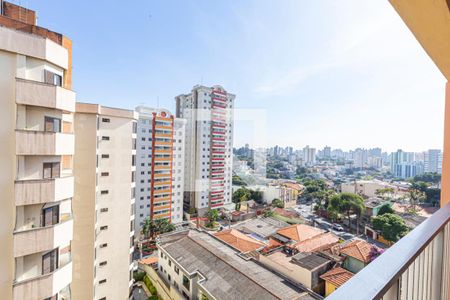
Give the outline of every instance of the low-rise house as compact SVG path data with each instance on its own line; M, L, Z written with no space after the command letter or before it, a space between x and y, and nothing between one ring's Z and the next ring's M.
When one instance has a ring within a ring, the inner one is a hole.
M284 299L294 300L314 299L305 289L275 272L258 263L252 258L239 252L214 236L202 231L194 230L188 230L160 236L157 243L158 249L158 276L164 280L170 288L177 291L186 299Z
M340 267L339 267L332 269L325 273L319 277L325 281L325 294L326 298L328 296L338 288L346 282L353 277L353 273L347 270Z
M371 197L367 199L364 202L366 208L365 212L365 216L370 220L371 217L377 216L379 211L381 207L387 204L391 206L393 204L390 202L378 197Z
M283 245L286 251L292 254L295 254L299 252L313 252L322 251L330 248L339 242L339 238L332 233L304 224L296 224L281 229L276 232L276 234L272 235L271 239Z
M237 225L232 227L259 240L266 240L280 229L289 226L289 224L285 222L277 220L273 218L267 217L269 218L257 218L248 220Z
M333 264L333 261L317 254L307 253L301 253L291 256L282 251L276 251L266 255L259 255L257 258L260 262L270 268L279 272L292 280L301 284L316 293L323 295L325 291L325 282L319 277L330 269Z
M341 255L345 257L344 264L343 262L343 267L353 273L357 273L366 266L372 261L372 256L375 250L379 251L377 247L363 240L354 240L343 246L340 250Z
M237 230L233 229L228 229L214 234L217 238L239 251L243 253L248 253L246 252L255 251L263 248L267 245L262 242L252 238L249 236Z

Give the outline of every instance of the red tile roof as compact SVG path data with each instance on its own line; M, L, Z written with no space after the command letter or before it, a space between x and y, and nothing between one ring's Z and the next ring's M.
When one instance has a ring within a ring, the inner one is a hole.
M341 248L341 253L349 256L361 261L365 263L369 263L371 260L370 253L375 246L365 241L361 240L355 240Z
M337 287L339 287L353 277L354 274L349 271L344 269L340 267L337 267L321 275L320 278L332 284Z
M294 247L300 252L313 252L325 250L330 248L335 245L339 242L339 238L337 236L330 232L326 233L323 233L312 237L306 240L297 243Z
M310 226L302 224L296 224L281 229L277 231L277 233L290 239L295 241L300 242L304 241L310 238L321 234L325 232L324 231L320 229Z
M217 238L228 244L234 248L242 252L248 252L253 251L266 246L264 243L254 239L234 229L228 229L214 234Z
M154 264L158 262L158 258L157 256L154 256L150 257L144 258L139 261L142 264L149 265Z

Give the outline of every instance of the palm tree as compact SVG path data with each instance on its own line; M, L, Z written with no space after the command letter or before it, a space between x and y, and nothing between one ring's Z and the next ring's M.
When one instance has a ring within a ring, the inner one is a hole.
M359 231L359 219L364 211L365 207L363 198L359 195L352 193L342 193L332 197L329 204L328 209L331 213L335 213L346 214L349 226L351 229L351 221L350 216L352 213L357 215L356 223L357 233L358 235Z

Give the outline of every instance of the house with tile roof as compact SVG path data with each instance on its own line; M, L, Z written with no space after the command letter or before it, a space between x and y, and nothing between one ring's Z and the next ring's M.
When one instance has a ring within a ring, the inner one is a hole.
M263 248L267 245L262 242L257 240L237 230L233 229L229 229L218 232L214 234L217 238L226 243L232 247L243 253L245 253Z
M325 282L325 294L326 298L328 296L338 288L346 282L353 277L353 273L343 268L339 267L332 269L325 273L320 276Z
M341 255L345 257L343 265L344 268L354 273L358 272L370 263L372 259L371 256L372 251L377 250L379 248L363 240L354 240L349 243L341 247L340 251Z

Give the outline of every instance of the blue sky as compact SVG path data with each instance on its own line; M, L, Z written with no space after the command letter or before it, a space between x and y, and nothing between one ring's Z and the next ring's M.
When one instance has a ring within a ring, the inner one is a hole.
M265 141L270 145L302 147L307 144L320 148L326 145L344 149L379 146L390 151L400 148L409 151L419 151L431 148L442 148L444 96L445 80L387 1L359 0L348 1L252 0L217 1L205 0L62 1L50 0L21 0L21 4L38 11L39 25L61 32L74 40L74 86L79 101L92 102L131 109L140 104L164 107L174 111L174 96L189 92L193 85L201 83L205 85L222 84L228 91L237 94L236 107L247 113L254 109L264 112L266 119ZM255 125L251 122L236 120L235 135L235 147L245 143L258 144L261 134L254 134Z

